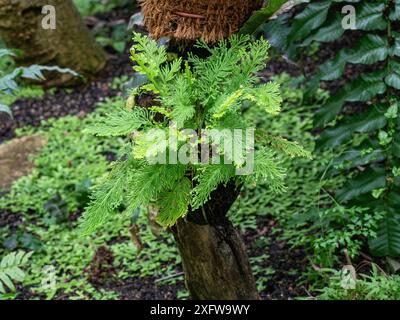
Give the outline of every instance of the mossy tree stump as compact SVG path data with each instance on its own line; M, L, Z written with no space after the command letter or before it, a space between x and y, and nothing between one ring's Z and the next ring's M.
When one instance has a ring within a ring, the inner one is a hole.
M227 216L228 211L237 198L241 188L232 181L226 186L221 185L217 190L213 192L210 201L197 211L189 213L187 217L178 221L177 225L172 229L182 260L186 286L190 293L191 298L197 300L258 300L259 298L245 246L239 231L232 225Z
M79 13L71 0L0 0L0 37L9 48L22 50L23 55L16 59L18 64L24 66L35 64L48 65L54 65L65 68L70 68L86 78L92 77L105 66L105 54L102 48L97 44L84 24ZM62 85L71 84L79 79L68 74L51 73L46 75L48 85ZM49 5L54 6L56 14L56 29L44 29L41 22L46 15L42 13L42 8Z

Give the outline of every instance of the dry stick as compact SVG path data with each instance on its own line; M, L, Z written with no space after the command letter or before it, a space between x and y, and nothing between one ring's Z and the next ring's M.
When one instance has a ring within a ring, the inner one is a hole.
M185 274L183 273L185 272L181 272L168 276L155 280L154 283L159 283L164 281L167 280L179 277Z
M346 261L348 265L352 265L352 262L348 253L348 250L346 249L344 249L344 253L346 260Z
M206 18L202 15L188 13L182 12L174 12L178 15L185 17L192 18L196 18L203 19Z

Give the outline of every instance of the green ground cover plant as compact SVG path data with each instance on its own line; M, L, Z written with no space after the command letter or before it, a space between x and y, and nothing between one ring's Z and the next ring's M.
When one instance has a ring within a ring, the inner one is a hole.
M118 268L117 278L127 280L137 277L147 277L164 278L176 274L180 260L170 235L164 232L154 235L144 211L139 217L138 224L142 241L145 245L142 251L136 256L137 248L132 242L129 235L130 221L119 215L115 215L90 238L82 239L76 220L67 218L83 209L88 200L89 188L108 173L106 155L112 152L116 153L125 143L121 140L112 138L102 138L87 134L82 134L83 129L96 122L104 114L124 106L124 101L120 98L101 104L96 112L83 119L76 117L68 117L44 122L39 130L27 128L18 132L19 136L39 133L45 135L49 143L35 160L37 166L32 174L15 182L8 196L2 196L0 208L22 215L21 230L3 230L1 237L3 246L2 255L11 250L23 249L34 250L24 283L35 295L50 298L62 295L72 299L98 298L97 299L118 298L117 293L95 288L82 272L90 263L98 247L107 242L115 257L115 264ZM268 216L274 212L284 221L306 205L306 202L293 206L294 198L300 198L301 194L310 195L314 200L318 195L312 180L318 170L312 161L300 159L289 163L292 178L297 177L292 184L288 186L288 193L276 196L267 186L260 184L257 188L251 184L247 185L242 196L230 212L231 219L244 231L256 228L256 216L260 214ZM290 77L284 75L274 80L282 85L283 113L279 122L259 117L262 110L249 109L244 114L252 121L257 121L259 126L271 130L271 134L277 134L286 128L286 138L300 141L308 150L314 146L311 134L303 135L303 129L311 129L311 115L316 106L293 107L303 104L302 90L294 85ZM251 259L260 291L264 288L274 271L263 266L270 257L262 255ZM43 268L54 264L57 271L57 290L42 289ZM182 276L160 282L159 285L175 283L182 280ZM183 290L178 297L188 297ZM80 143L78 149L75 140L79 138ZM280 201L274 201L270 210L272 200L277 197ZM325 94L321 93L319 99L325 99ZM124 240L115 243L119 237Z

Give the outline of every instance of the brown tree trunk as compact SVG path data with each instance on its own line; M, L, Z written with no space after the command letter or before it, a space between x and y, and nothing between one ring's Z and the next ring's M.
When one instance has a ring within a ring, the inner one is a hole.
M226 187L222 186L214 192L210 201L200 210L190 213L186 219L180 220L172 230L181 256L185 275L185 282L192 299L199 300L257 300L259 297L244 244L239 232L225 216L238 195L239 189L232 183Z
M54 65L65 68L69 68L89 79L105 66L105 54L103 50L95 41L83 23L79 13L71 0L0 0L0 37L5 43L8 48L19 49L23 50L23 56L17 59L17 63L24 66L33 64ZM54 6L56 11L56 29L43 29L42 20L46 15L42 13L42 8L47 5ZM68 74L53 73L45 76L48 80L47 85L60 85L71 84L79 79Z

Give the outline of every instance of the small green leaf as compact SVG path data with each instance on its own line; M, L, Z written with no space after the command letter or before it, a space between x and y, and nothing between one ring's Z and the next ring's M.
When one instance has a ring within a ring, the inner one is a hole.
M389 74L385 79L386 84L398 90L400 90L400 73L398 73L392 72L394 73Z
M396 104L394 104L390 106L385 114L385 117L388 119L394 119L398 117L398 105Z

